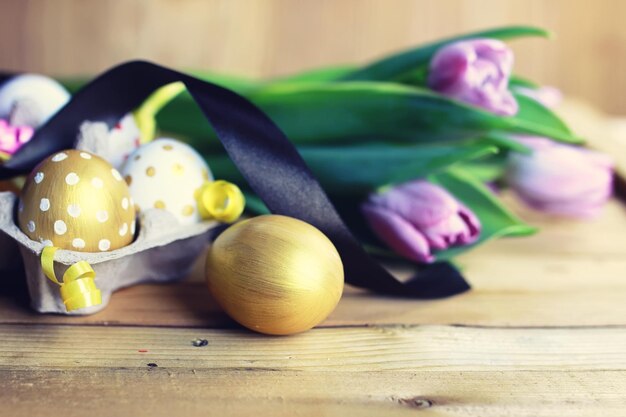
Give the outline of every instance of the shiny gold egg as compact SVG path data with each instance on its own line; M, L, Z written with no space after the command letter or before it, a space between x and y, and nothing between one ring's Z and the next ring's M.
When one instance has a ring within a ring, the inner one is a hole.
M344 278L343 267L339 254L329 239L319 230L307 223L293 218L277 215L265 215L246 220L230 227L219 236L208 251L206 265L206 276L210 292L224 310L235 320L249 329L263 333L275 335L293 334L307 330L322 322L335 308L342 294Z
M52 155L40 163L32 172L27 179L21 194L18 210L18 223L20 228L30 239L65 249L86 252L96 252L113 250L127 245L132 242L135 229L135 208L130 196L128 186L118 171L102 158L87 152L75 150L66 150Z

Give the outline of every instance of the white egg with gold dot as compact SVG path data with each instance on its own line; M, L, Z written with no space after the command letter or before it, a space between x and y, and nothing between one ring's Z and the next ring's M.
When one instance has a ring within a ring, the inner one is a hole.
M124 203L130 201L130 192L120 173L107 162L98 156L83 151L65 150L51 155L36 167L26 181L21 194L18 216L18 222L21 230L31 239L50 246L56 246L64 249L91 252L107 251L125 246L132 242L133 233L120 233L120 231L135 230L135 207Z
M124 178L129 187L131 196L137 209L142 210L150 208L164 209L170 212L183 224L190 224L201 220L196 201L200 189L206 181L212 181L213 177L208 166L201 156L190 146L174 139L160 138L142 146L130 155L121 170Z

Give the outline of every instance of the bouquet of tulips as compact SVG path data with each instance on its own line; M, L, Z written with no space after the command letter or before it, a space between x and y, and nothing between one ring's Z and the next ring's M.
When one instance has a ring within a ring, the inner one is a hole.
M496 237L530 235L536 230L505 208L498 195L498 187L508 186L530 206L555 214L584 217L595 215L611 194L612 164L607 157L581 147L582 142L551 109L559 100L558 91L538 85L512 74L514 55L503 41L524 36L548 36L546 31L530 27L507 27L454 37L389 56L361 67L343 66L317 69L279 79L253 80L195 71L194 75L238 92L266 112L291 140L350 226L368 249L377 254L399 256L418 262L431 262L450 258L476 245ZM177 96L158 113L156 121L160 131L187 141L203 154L217 177L241 184L245 183L227 156L191 97L184 93ZM257 212L265 211L263 204L248 191L248 207ZM65 81L65 85L72 91L85 81Z

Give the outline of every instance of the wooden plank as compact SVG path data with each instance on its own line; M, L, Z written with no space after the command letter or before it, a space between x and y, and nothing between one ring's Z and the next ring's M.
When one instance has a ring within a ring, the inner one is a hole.
M320 329L292 337L265 337L246 332L189 329L113 328L75 326L1 325L0 330L0 401L12 417L43 414L60 414L66 416L133 415L247 415L253 412L258 415L403 415L420 411L427 415L484 416L510 414L525 416L602 416L622 414L626 401L626 328L558 329L494 329L439 326L400 326ZM190 342L199 336L209 341L206 347L194 347Z
M603 417L624 415L626 371L513 372L501 371L417 371L409 373L381 372L298 372L280 373L269 371L215 371L200 369L170 370L155 368L138 370L116 369L83 369L55 371L25 370L0 372L0 398L4 409L0 414L12 417L29 417L41 415L62 415L66 417L90 417L131 415L203 417L208 416L349 416L473 416L480 417L509 415L534 417L591 416Z
M527 371L626 370L626 327L558 328L482 328L451 326L378 326L320 329L289 337L269 337L242 330L222 330L177 328L66 326L44 325L0 325L0 370L32 369L111 368L144 369L147 363L155 363L162 368L214 369L235 370L239 369L285 371L351 372L380 371L404 372L445 370L450 371ZM196 339L207 339L206 347L194 347L192 341Z

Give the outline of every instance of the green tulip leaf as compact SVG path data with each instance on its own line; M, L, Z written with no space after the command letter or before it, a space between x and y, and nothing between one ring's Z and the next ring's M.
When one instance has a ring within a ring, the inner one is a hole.
M568 126L551 110L538 101L525 95L517 93L513 93L514 96L519 106L518 112L515 116L516 119L527 121L534 124L538 124L562 133L566 135L571 135L572 133ZM577 143L582 142L578 140Z
M393 146L382 144L372 144L332 147L299 147L298 150L309 167L327 192L342 195L364 195L380 187L424 177L430 174L441 171L457 163L479 159L497 152L497 148L486 142L480 142L459 146ZM244 181L236 167L225 154L217 155L213 153L205 155L213 173L216 177L240 184Z
M366 66L344 76L342 80L346 81L363 80L390 80L415 70L421 66L426 66L437 51L442 47L446 45L457 41L478 38L490 38L504 40L520 37L535 36L548 37L550 33L545 30L539 28L527 26L512 26L483 31L475 32L453 37L416 48L394 54L376 61Z

